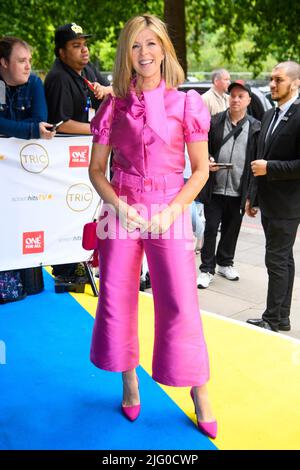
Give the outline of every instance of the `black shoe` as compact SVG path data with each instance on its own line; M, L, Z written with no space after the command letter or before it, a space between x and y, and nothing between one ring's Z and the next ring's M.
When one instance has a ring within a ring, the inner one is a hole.
M290 331L291 329L291 327L290 320L288 319L284 320L281 320L279 324L278 329L281 331Z
M74 283L75 281L75 277L74 275L70 276L64 275L58 275L54 277L55 282L60 283L58 282L65 283Z
M145 278L146 287L144 288L148 289L151 288L151 282L149 272L146 273L146 280Z
M145 278L145 279L140 278L140 291L143 291L147 289L151 288L151 282L149 272L147 272Z
M246 322L254 326L260 327L268 330L278 332L278 329L272 326L267 322L261 318L256 318L258 319L248 319Z

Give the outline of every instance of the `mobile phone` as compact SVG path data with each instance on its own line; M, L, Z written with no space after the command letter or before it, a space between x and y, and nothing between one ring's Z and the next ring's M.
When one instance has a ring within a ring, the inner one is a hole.
M214 162L213 166L217 166L221 169L230 169L234 166L233 165L232 163L218 162Z
M56 130L58 127L62 125L64 121L61 121L55 124L50 128L47 129L52 132Z

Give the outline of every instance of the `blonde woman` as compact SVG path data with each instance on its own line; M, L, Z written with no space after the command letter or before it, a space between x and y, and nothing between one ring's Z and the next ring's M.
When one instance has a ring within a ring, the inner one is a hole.
M208 179L207 135L210 121L209 112L196 92L180 93L175 89L184 79L184 73L178 62L164 23L153 15L136 16L127 22L120 35L114 70L114 95L103 103L91 125L94 136L90 172L91 181L105 204L98 226L100 266L100 291L91 349L91 360L98 368L123 373L123 392L122 411L127 418L133 421L140 415L139 385L135 369L139 365L138 326L138 295L142 258L145 251L148 261L155 307L155 335L152 370L153 379L162 384L179 387L190 387L195 406L199 430L213 438L217 435L217 424L213 416L206 386L209 376L209 364L198 305L192 229L188 207ZM185 141L187 146L193 174L185 185L183 178ZM105 173L109 153L112 147L114 152L112 181L108 183Z

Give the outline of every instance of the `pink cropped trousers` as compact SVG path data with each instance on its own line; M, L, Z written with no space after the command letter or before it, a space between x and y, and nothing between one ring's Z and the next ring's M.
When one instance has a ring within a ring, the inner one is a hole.
M97 232L99 241L100 289L91 347L91 361L98 367L105 370L119 372L136 368L139 364L138 313L138 301L141 267L144 251L147 257L153 293L155 312L155 333L152 368L152 378L162 384L173 386L201 386L209 380L209 362L199 309L196 282L196 272L191 221L189 210L185 211L171 226L166 234L158 235L140 233L138 229L131 233L126 232L113 211L104 206L99 221ZM145 178L116 171L112 183L116 192L121 198L125 198L130 205L134 204L142 216L149 219L153 214L159 211L175 197L183 185L183 175L177 174Z

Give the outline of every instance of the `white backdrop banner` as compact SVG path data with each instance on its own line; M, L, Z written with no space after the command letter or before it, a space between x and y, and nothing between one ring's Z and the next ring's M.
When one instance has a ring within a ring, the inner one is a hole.
M88 172L92 140L92 136L73 136L71 137L56 137L51 140L24 140L12 138L0 138L0 208L1 212L0 271L12 269L86 261L92 253L83 249L81 245L83 225L92 220L99 201L99 197L89 181Z

